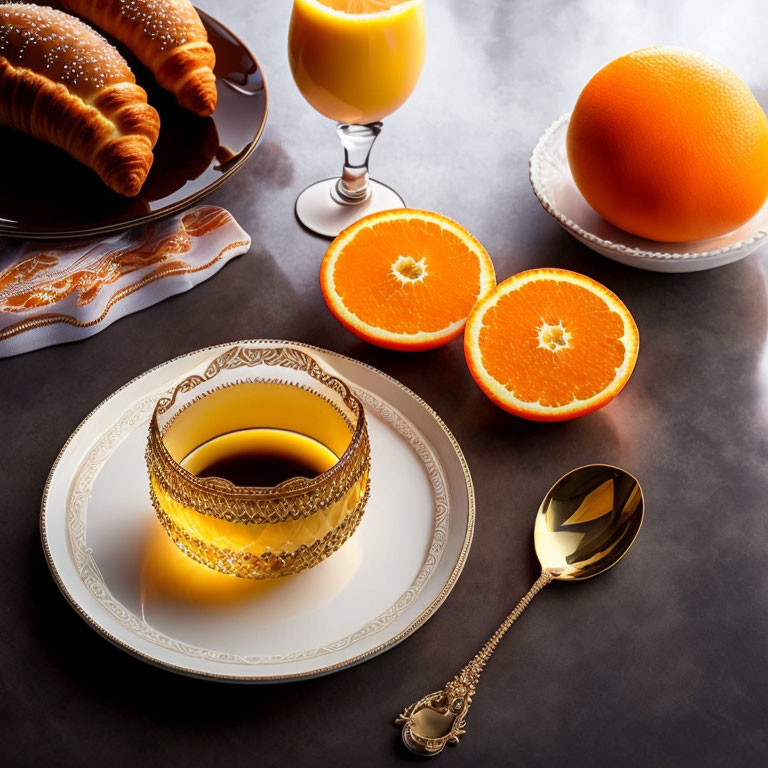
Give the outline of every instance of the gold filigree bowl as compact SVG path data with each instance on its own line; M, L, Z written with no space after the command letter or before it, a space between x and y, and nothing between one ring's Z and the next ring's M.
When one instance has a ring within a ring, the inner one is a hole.
M194 373L179 383L171 393L160 398L151 419L146 453L151 499L159 519L175 544L191 558L220 572L245 578L262 579L292 574L316 565L338 549L352 534L361 520L369 492L370 450L364 407L342 380L324 370L311 355L291 347L252 348L238 345L218 356L200 373ZM339 460L314 478L295 477L272 487L238 486L223 478L197 476L184 465L196 450L223 435L243 429L268 429L304 435L328 448Z

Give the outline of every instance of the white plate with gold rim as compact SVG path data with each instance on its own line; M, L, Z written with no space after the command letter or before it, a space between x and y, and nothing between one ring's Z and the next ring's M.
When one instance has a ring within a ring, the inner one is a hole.
M164 668L200 677L247 682L269 682L321 675L356 664L397 644L421 626L445 600L460 575L470 547L474 521L474 496L468 468L459 446L439 417L415 394L390 377L362 363L329 351L290 342L246 341L247 346L290 345L312 354L324 367L347 381L366 407L372 451L371 496L358 530L340 550L316 567L283 579L256 581L226 577L193 562L173 546L157 520L150 502L144 452L149 419L157 398L193 370L232 345L225 344L184 355L142 374L102 402L80 425L63 447L48 477L41 508L41 536L51 573L66 598L91 626L121 648Z

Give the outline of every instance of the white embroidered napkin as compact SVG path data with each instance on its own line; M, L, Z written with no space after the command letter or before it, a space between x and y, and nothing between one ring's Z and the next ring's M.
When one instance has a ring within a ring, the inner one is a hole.
M0 239L0 359L46 346L85 338L99 332L119 318L189 289L213 275L230 260L248 250L251 238L225 209L203 204L176 216L99 240L62 241L55 243Z

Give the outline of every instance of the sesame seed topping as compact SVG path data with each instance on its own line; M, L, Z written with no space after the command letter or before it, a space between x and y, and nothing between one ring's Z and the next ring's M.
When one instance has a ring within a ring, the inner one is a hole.
M188 40L205 39L205 34L199 19L189 3L176 0L118 0L119 11L123 18L132 23L141 26L143 36L154 40L161 52L186 43Z
M134 79L129 67L118 51L97 32L70 15L50 8L27 4L0 4L0 56L5 57L12 65L28 68L83 94L92 93L111 83Z

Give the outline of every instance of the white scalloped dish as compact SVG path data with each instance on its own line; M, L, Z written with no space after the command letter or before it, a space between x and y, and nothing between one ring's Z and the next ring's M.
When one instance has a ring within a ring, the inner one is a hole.
M753 218L737 230L721 237L686 243L665 243L653 241L632 235L608 223L590 207L579 191L570 172L566 149L566 136L570 114L566 114L554 122L538 141L530 157L529 169L532 188L543 208L569 233L589 248L613 260L641 269L663 272L688 272L712 269L744 258L761 247L768 232L768 201Z

